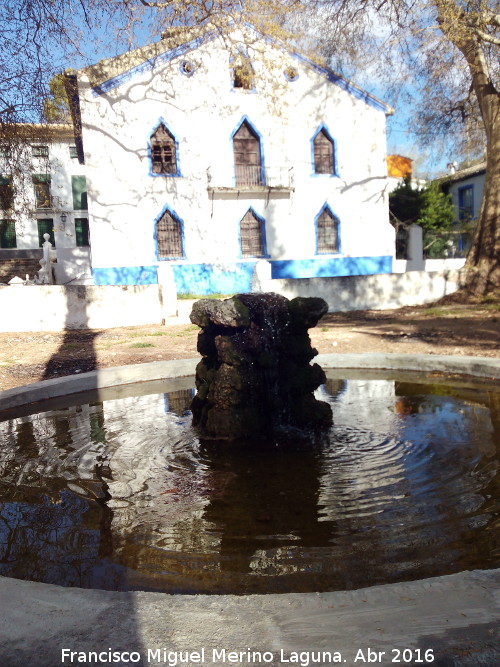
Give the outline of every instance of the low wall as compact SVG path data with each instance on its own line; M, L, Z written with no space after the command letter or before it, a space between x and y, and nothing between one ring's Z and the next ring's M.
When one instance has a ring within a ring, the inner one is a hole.
M268 290L277 292L291 299L297 296L312 296L324 298L329 306L329 312L371 309L381 310L429 303L457 290L460 285L460 270L455 270L434 272L416 271L399 274L398 273L360 276L351 276L331 278L297 279L293 280L285 279L267 281L263 287Z
M48 285L21 286L0 287L0 307L1 317L0 330L16 332L29 331L60 331L66 329L93 329L161 323L164 316L158 285L124 286Z
M400 259L394 260L392 269L394 273L402 273L410 271L422 271L431 272L457 270L464 267L466 259L464 258L448 258L446 259L424 259L416 267L416 262L412 260Z
M0 286L0 331L61 331L65 329L94 329L151 324L160 324L162 320L175 314L176 303L171 297L169 285L146 285L98 286L78 285ZM458 289L460 280L460 270L435 272L416 271L402 274L387 274L328 278L274 279L261 281L261 290L274 291L290 298L297 296L320 296L328 302L330 312L364 309L388 309L431 302ZM183 301L178 301L177 310L181 318L187 319ZM186 306L190 312L192 301Z

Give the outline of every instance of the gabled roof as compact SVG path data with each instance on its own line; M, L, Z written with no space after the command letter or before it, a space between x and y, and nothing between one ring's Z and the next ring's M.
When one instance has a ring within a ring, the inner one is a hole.
M2 128L2 137L6 139L13 139L18 138L24 141L40 141L54 143L61 141L70 141L73 137L73 127L71 124L41 123L14 123L10 124L4 124Z
M171 54L169 59L193 49L200 44L215 37L215 28L206 25L202 27L184 28L173 28L163 33L161 40L110 58L104 59L95 64L78 70L76 74L81 73L87 76L92 87L103 92L119 84L119 78L125 74L134 72L145 66L153 66L156 62L167 54ZM116 82L109 86L108 82Z
M477 164L470 167L464 168L457 171L453 174L450 174L439 179L442 182L451 183L467 179L485 172L486 170L486 161L482 161Z
M221 32L221 27L209 23L191 28L172 28L164 33L161 40L114 57L102 60L96 64L68 74L77 74L81 73L87 76L95 96L101 95L114 88L129 79L135 74L152 69L157 63L169 61L198 47L202 44L216 38ZM326 77L330 81L350 94L387 115L392 115L394 111L390 106L356 85L336 72L304 55L297 52L293 52L281 44L277 45L303 64ZM277 40L264 36L263 38L275 44ZM246 26L257 32L252 26Z

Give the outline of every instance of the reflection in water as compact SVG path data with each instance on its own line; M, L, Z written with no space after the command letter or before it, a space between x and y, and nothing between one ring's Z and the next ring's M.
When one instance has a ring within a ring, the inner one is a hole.
M332 404L335 424L327 441L312 444L289 437L278 441L257 443L199 443L189 425L191 390L129 397L78 405L0 423L0 574L63 585L123 590L143 589L176 592L272 592L346 589L449 573L465 569L498 567L500 558L500 395L484 388L471 390L382 380L329 380L319 393Z

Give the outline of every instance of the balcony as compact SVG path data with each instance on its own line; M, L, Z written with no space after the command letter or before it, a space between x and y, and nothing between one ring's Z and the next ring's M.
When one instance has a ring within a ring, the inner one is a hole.
M252 193L265 192L289 193L294 190L293 167L266 167L246 165L236 165L232 170L224 170L213 167L209 167L207 171L207 188L210 193L236 193L243 192Z

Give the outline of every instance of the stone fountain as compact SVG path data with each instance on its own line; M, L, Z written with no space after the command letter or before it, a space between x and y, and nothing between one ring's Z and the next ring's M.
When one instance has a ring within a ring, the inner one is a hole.
M204 299L194 303L190 320L202 329L198 338L198 351L203 357L196 368L196 385L198 392L192 402L193 424L199 431L202 439L233 440L276 434L283 429L322 430L332 425L332 413L329 405L316 399L313 393L327 378L319 365L309 363L318 353L311 345L308 329L315 326L329 308L323 299L298 297L291 300L274 293L256 294L240 294L223 301Z

